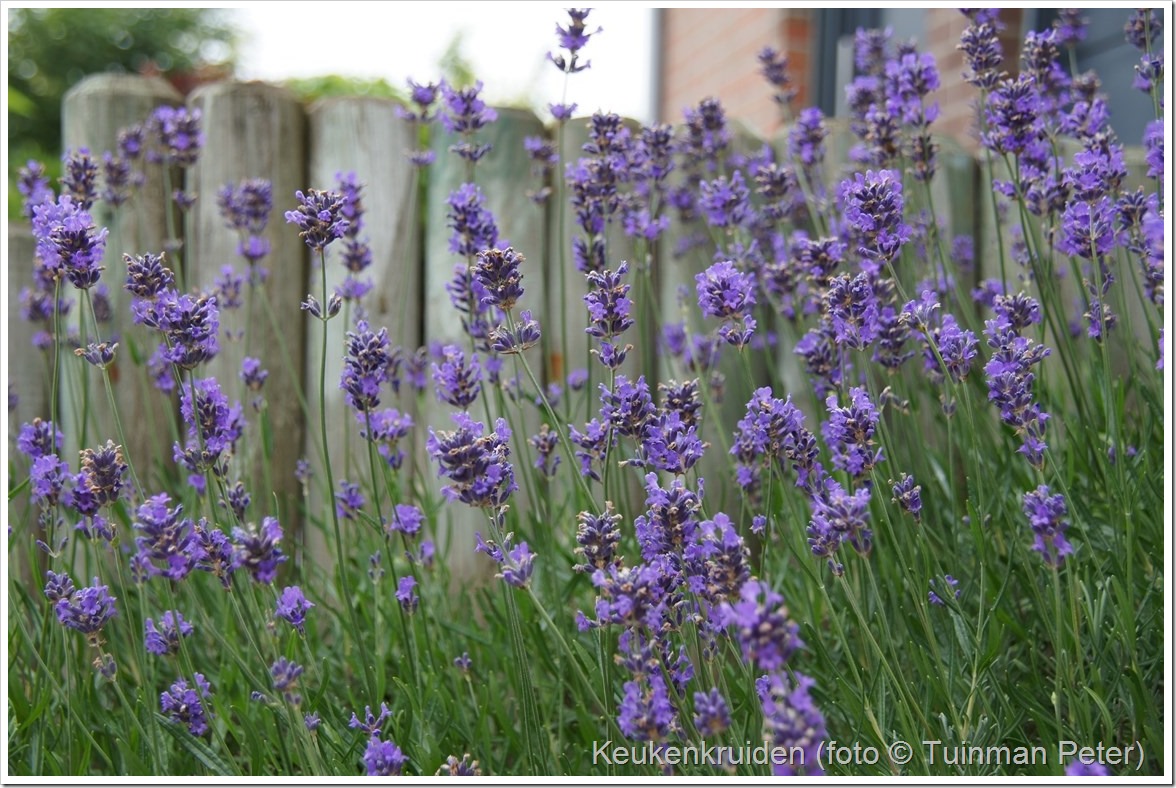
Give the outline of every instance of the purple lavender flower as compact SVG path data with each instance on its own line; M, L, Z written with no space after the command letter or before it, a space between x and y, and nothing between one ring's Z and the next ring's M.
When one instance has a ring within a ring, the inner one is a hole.
M501 550L502 559L499 563L502 571L496 575L509 585L518 588L524 588L528 585L533 569L533 563L535 556L525 541L512 546L510 534L504 538L504 543Z
M703 180L699 182L699 196L698 207L704 211L708 222L714 228L735 228L747 225L753 216L750 201L750 192L740 171L736 170L729 180L725 177L721 176L712 181Z
M853 44L854 48L854 64L857 70L862 73L876 75L881 75L887 62L891 57L893 30L889 28L881 29L874 28L868 29L859 27L855 32Z
M194 627L177 611L168 610L163 613L157 626L151 618L146 619L144 628L145 632L145 647L147 652L161 656L169 656L178 653L180 645L180 639L191 635Z
M399 776L408 760L399 747L392 740L382 741L376 736L372 736L363 755L363 762L369 776Z
M219 313L216 295L194 297L188 294L180 294L170 287L157 292L153 298L136 299L132 305L133 321L158 330L164 334L166 346L162 352L162 359L183 369L193 369L198 365L213 358L218 352ZM170 280L170 271L162 277Z
M147 499L137 510L132 525L136 533L135 542L137 550L136 565L143 578L154 576L164 576L174 581L183 580L195 567L198 555L192 520L183 518L183 506L168 508L170 497L164 492Z
M283 536L283 531L278 519L271 517L264 517L260 529L251 524L248 528L234 527L232 534L235 547L234 553L237 564L247 569L255 581L264 584L272 583L276 576L278 565L289 559L282 552L278 545Z
M932 578L929 582L931 589L928 593L928 599L929 603L941 606L946 604L936 591L937 585L941 585L941 591L952 596L957 599L961 596L961 591L957 589L959 581L951 575L944 575L941 584L937 584L937 578Z
M724 625L735 628L745 659L758 670L774 671L782 669L793 652L803 645L798 636L798 627L790 618L781 596L775 592L765 583L752 579L744 583L740 591L740 601L734 604L723 602L719 609L719 616Z
M216 475L223 477L227 471L225 455L232 452L243 431L242 412L239 402L230 406L227 396L222 392L215 378L196 379L193 386L185 386L181 392L181 414L187 427L187 436L185 445L174 443L173 455L177 462L181 462L192 474L198 475L210 470Z
M824 718L811 699L808 689L816 682L804 674L796 673L794 682L785 673L770 673L757 679L756 686L763 713L766 737L776 746L790 753L794 747L800 747L804 757L773 765L773 775L794 777L802 768L806 777L823 775L819 753L826 737L826 726Z
M999 407L1002 421L1015 428L1022 439L1022 445L1018 450L1037 468L1043 467L1046 446L1043 439L1045 427L1049 417L1033 400L1032 387L1035 377L1031 370L1032 366L1042 361L1050 353L1049 349L1018 333L1013 324L1005 315L999 314L997 318L986 321L985 333L989 347L995 352L984 368L989 391L988 399Z
M1041 111L1042 103L1037 84L1031 74L1022 73L1015 79L1001 79L992 89L988 96L985 110L988 131L981 136L984 145L999 154L1019 154L1042 135Z
M161 148L164 159L168 164L185 167L194 165L198 158L200 149L204 146L205 138L200 126L201 114L199 110L190 111L182 107L159 106L153 112L147 123L147 131Z
M1073 47L1086 40L1089 23L1089 19L1082 15L1082 9L1072 8L1063 8L1058 10L1058 16L1054 21L1053 25L1056 32L1056 38L1058 46Z
M619 727L624 735L633 740L656 742L665 740L679 727L677 717L663 676L659 673L654 673L644 680L626 681L617 719Z
M644 560L655 563L658 556L682 553L687 545L695 542L700 526L699 522L704 489L700 480L697 492L688 488L681 477L674 478L667 489L661 488L656 473L648 473L645 478L646 486L646 513L637 517L634 523L638 541ZM620 566L620 561L614 561L614 565Z
M152 300L167 290L174 288L174 273L164 265L164 255L155 255L147 253L141 256L122 255L127 268L127 279L125 288L138 299Z
M873 450L873 436L880 416L864 387L854 387L849 390L850 403L849 407L839 407L837 395L831 394L825 402L831 416L823 426L823 434L832 451L834 467L847 472L854 478L864 475L883 459L881 449Z
M348 724L348 728L360 730L370 737L378 737L386 720L391 716L391 712L386 703L381 703L379 716L374 715L370 706L365 706L365 716L362 722L354 712Z
M556 452L559 439L558 433L554 431L545 423L541 427L539 432L529 438L529 442L536 452L536 458L533 466L540 471L544 478L552 478L555 474L562 459Z
M121 447L108 440L104 446L97 449L85 449L81 451L80 468L86 485L93 496L97 508L115 503L121 496L127 470Z
M681 583L669 555L656 555L646 563L631 567L612 565L594 572L591 577L598 594L595 607L596 620L592 621L580 616L579 624L581 629L614 625L627 629L643 627L655 631L659 629L670 607L677 603L675 588Z
M410 537L418 535L424 521L424 514L418 507L407 504L397 504L393 509L394 518L387 526L389 533L398 532Z
M108 586L100 585L96 576L92 586L73 591L68 598L59 598L54 605L55 612L60 623L67 627L82 633L95 640L98 634L108 621L118 613L115 607L116 598L110 595Z
M67 600L75 593L76 589L68 573L57 574L51 571L46 571L46 583L43 590L44 594L51 604L55 604L61 600Z
M757 58L761 66L760 72L767 82L775 88L773 92L773 101L786 107L790 107L797 94L796 89L792 87L792 80L789 73L789 58L781 54L770 46L766 46L758 53Z
M108 230L97 228L90 214L67 194L62 194L55 203L47 201L34 206L33 232L37 242L36 248L37 254L51 278L67 278L77 289L88 289L97 283L104 268L100 264L103 258Z
M1068 204L1062 218L1062 235L1057 247L1065 253L1075 255L1084 259L1093 260L1110 254L1114 246L1113 217L1113 201L1108 197L1103 197L1094 202L1075 200Z
M699 306L704 315L724 319L741 317L749 311L756 303L754 274L740 272L730 260L716 263L695 277Z
M834 478L826 477L823 481L823 486L815 491L811 499L812 517L807 530L809 544L815 557L826 557L831 571L839 577L844 571L844 566L835 560L835 555L841 544L847 541L859 552L866 553L870 550L873 535L867 526L871 487L865 486L849 494Z
M283 698L294 706L301 705L302 696L296 691L298 680L304 672L305 668L281 656L270 668L270 672L274 690L282 694Z
M97 198L98 192L97 186L98 166L87 147L81 147L75 150L69 150L62 156L63 174L59 180L63 194L69 195L84 211L90 209Z
M712 172L718 167L718 158L730 145L731 135L726 122L725 112L719 100L712 97L708 97L701 100L696 108L685 109L684 120L686 127L685 137L680 144L679 150L684 156L687 170L702 167Z
M853 179L842 181L838 191L838 201L843 210L846 223L859 242L859 253L874 265L879 267L894 260L902 247L911 238L911 228L903 222L903 194L901 174L892 170L868 171L864 174L856 173Z
M745 417L740 420L731 453L738 458L737 479L745 489L753 486L753 467L763 457L779 462L789 459L798 475L796 485L811 493L818 488L825 474L817 459L818 449L813 434L805 428L803 414L790 400L774 399L771 388L763 387L755 391L748 403Z
M580 463L580 471L582 475L597 481L601 481L600 475L595 466L601 463L606 452L615 444L616 436L607 424L593 418L585 427L584 431L580 432L574 425L569 425L569 437L571 441L578 449L575 454Z
M232 574L239 565L239 560L228 535L218 529L209 527L206 520L202 519L194 525L194 546L191 552L195 558L195 568L216 575L226 590L231 587Z
M921 486L916 484L913 476L903 473L899 482L892 484L893 500L905 511L912 515L917 523L921 518L922 503L921 498Z
M719 689L715 687L708 692L695 692L694 697L694 725L704 739L716 738L722 735L730 726L731 722L728 704Z
M497 119L496 111L486 106L480 96L483 86L482 81L477 81L474 86L458 89L446 83L442 83L440 88L444 102L444 106L439 115L442 124L447 132L464 136L463 141L450 147L451 152L472 163L482 158L492 148L489 143L475 144L471 141L472 135Z
M208 717L212 715L205 707L205 702L211 695L210 685L201 673L194 673L194 685L190 688L186 679L180 678L170 686L169 690L163 692L160 697L161 711L174 723L185 725L192 736L202 736L209 732Z
M842 274L832 279L823 297L824 306L831 322L836 343L852 349L861 350L870 345L880 334L879 305L871 278L865 272L851 278L848 274Z
M707 445L698 436L696 426L686 422L677 411L662 411L654 414L646 421L641 440L640 452L643 464L654 469L680 476L686 474L701 459Z
M929 52L921 55L907 54L886 64L886 78L887 110L891 115L900 116L903 123L924 127L936 118L937 106L925 107L923 103L927 96L939 88L940 83L934 57Z
M622 283L621 279L628 271L628 262L623 262L614 272L607 270L588 272L585 277L592 290L583 298L592 322L585 332L601 341L601 349L594 352L607 367L614 369L620 366L631 346L618 347L613 340L634 324L631 317L632 301L628 296L630 285Z
M430 428L426 449L438 465L438 476L449 479L451 483L443 488L442 492L448 500L459 500L471 506L498 508L504 505L512 492L517 489L512 465L509 461L509 441L511 433L505 419L498 419L493 432L483 435L484 425L471 419L468 413L458 412L453 415L457 430L437 432Z
M620 562L616 552L621 536L618 525L622 519L621 515L615 513L611 502L606 502L604 513L598 516L586 511L577 514L578 525L576 535L577 547L574 552L583 557L585 563L573 566L576 571L589 572L605 569L610 566L619 566Z
M585 21L592 9L567 9L569 16L569 25L565 28L557 23L556 30L560 47L569 54L566 59L563 54L548 53L548 59L562 72L569 75L585 70L590 67L590 61L579 62L579 52L588 44L590 37L599 33L603 30L598 27L595 31L587 32Z
M399 579L395 596L402 609L408 614L412 614L416 609L419 604L419 598L416 593L415 589L417 585L416 579L411 575L405 575Z
M380 404L380 388L387 379L389 361L387 329L382 327L378 332L371 331L366 320L358 320L355 332L347 332L347 351L340 383L340 387L345 393L349 406L358 411L371 411Z
M1070 523L1066 518L1068 512L1064 497L1060 494L1052 495L1049 487L1043 484L1033 491L1025 493L1023 500L1023 510L1035 535L1034 549L1040 553L1047 564L1056 567L1061 566L1066 556L1074 552L1072 547L1065 537L1065 532Z
M514 251L513 246L505 249L485 249L477 253L477 261L474 266L474 274L484 289L483 303L500 309L505 312L510 312L522 294L520 265L525 262L525 258Z
M828 134L824 115L818 107L809 107L800 112L796 124L790 131L788 137L789 154L807 170L823 163L825 156L824 141Z
M413 425L412 417L393 408L376 411L356 413L356 417L360 424L360 436L377 444L377 450L393 469L400 468L405 455L399 448L400 441L408 435Z
M56 199L43 166L39 161L30 159L18 172L18 190L23 199L22 215L31 220L34 215L33 210L35 206L45 202L52 202Z
M1109 775L1109 772L1105 765L1096 761L1088 761L1080 758L1074 760L1066 767L1065 774L1069 777L1104 777Z
M132 172L131 162L110 151L104 151L102 158L103 187L100 193L101 199L111 206L117 208L129 200L134 179Z
M1145 54L1141 56L1140 61L1135 67L1135 75L1132 86L1136 89L1149 94L1153 87L1157 85L1162 81L1164 73L1163 54L1155 54Z
M401 109L398 113L401 117L411 121L430 122L429 110L437 100L441 86L435 83L417 83L411 77L407 81L410 89L410 99L418 108L416 112Z
M30 459L34 461L43 456L56 453L62 449L64 435L51 421L34 418L33 422L22 424L17 440L17 448Z
M472 258L484 249L496 248L498 244L498 230L493 216L486 206L486 199L479 187L471 183L464 183L451 193L447 199L447 226L453 231L448 248L452 253L468 259Z
M623 375L617 375L611 392L605 384L600 384L601 400L600 418L610 425L618 434L639 439L643 437L646 424L656 411L652 401L648 384L642 375L634 382Z
M276 604L275 615L291 624L301 634L305 633L305 624L306 616L310 609L317 605L306 599L300 587L296 586L290 586L282 589Z
M457 345L446 345L442 351L442 364L433 364L432 376L438 401L443 402L466 411L477 398L481 391L482 368L476 355L470 355L468 362L464 352Z
M228 227L253 235L260 235L267 225L272 208L272 185L269 180L257 178L240 181L238 185L227 184L217 193L217 204Z
M337 515L341 518L353 521L366 503L359 486L346 480L340 480L340 490L335 494Z
M245 488L243 482L237 481L234 485L228 488L225 498L221 499L220 506L231 511L238 522L243 522L245 517L245 512L251 501L251 496Z
M119 343L95 343L91 342L84 348L76 348L73 353L99 369L106 369L114 360Z
M344 235L349 223L343 216L343 197L339 192L308 189L305 193L300 190L294 193L300 203L295 210L286 211L284 215L287 224L296 224L300 229L299 235L310 249L321 253L330 243Z
M559 123L563 123L570 120L578 106L576 103L549 103L548 108L555 120Z
M483 775L478 761L472 759L470 753L465 753L460 760L454 755L447 756L446 762L437 769L436 776L466 777L475 777Z

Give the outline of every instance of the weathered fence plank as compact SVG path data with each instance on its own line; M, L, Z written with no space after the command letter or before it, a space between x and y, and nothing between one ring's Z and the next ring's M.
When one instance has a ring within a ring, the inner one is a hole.
M215 195L226 185L238 185L242 179L263 178L271 181L274 206L265 234L272 245L270 255L259 264L269 268L269 276L256 285L251 314L247 293L236 310L221 309L221 347L218 356L198 372L202 376L215 376L231 400L241 399L249 425L233 468L253 494L253 505L246 518L260 522L261 514L271 514L276 496L277 513L288 528L295 523L300 487L294 476L296 461L302 456L305 420L295 387L306 387L304 339L308 317L298 307L308 292L308 251L296 232L284 224L283 212L296 206L294 191L306 188L306 120L304 108L289 91L263 83L222 82L198 88L189 98L189 107L201 112L206 145L197 163L189 172L186 188L200 197L187 217L188 241L183 252L189 277L188 285L212 291L224 265L230 265L249 282L244 262L237 254L238 237L221 216ZM269 374L264 390L265 414L255 411L239 375L245 356L257 357ZM262 420L268 421L267 437L262 441Z
M543 126L531 111L498 108L498 120L479 132L478 141L492 144L492 150L475 168L475 182L486 196L486 206L496 218L500 241L508 241L527 261L522 271L525 293L518 309L530 309L545 331L552 330L543 301L545 286L543 261L547 247L545 212L530 201L525 180L531 168L523 143L527 136L544 136ZM425 274L425 341L431 346L453 343L469 354L469 339L463 336L459 314L452 305L445 285L452 280L455 266L467 263L449 250L451 231L447 226L448 196L467 179L466 162L448 150L458 140L437 125L432 144L437 159L431 167L426 203ZM449 504L440 510L438 552L446 557L453 577L487 576L494 564L473 553L475 531L489 531L482 512ZM438 431L453 429L452 407L437 401L430 390L418 423L424 432L429 424ZM511 455L516 467L524 463L528 452L523 445L538 426L537 420L514 430ZM426 473L435 491L440 488L435 467L430 463ZM528 360L534 370L542 365L538 351L528 351ZM505 380L515 375L511 358L501 371ZM485 422L485 410L475 403L472 418ZM494 402L493 390L484 378L483 396ZM492 418L486 429L493 430Z
M371 251L371 266L358 276L373 283L372 289L359 304L348 304L337 318L329 321L325 401L329 431L329 449L336 485L344 479L357 484L367 481L370 475L366 443L360 436L360 427L339 386L345 353L346 332L353 330L360 304L372 330L387 326L391 346L400 348L406 361L421 343L421 269L418 196L419 175L404 153L415 146L410 123L396 116L396 104L389 100L366 98L320 100L309 108L309 185L318 189L338 189L338 175L354 172L362 185L363 225L358 238L366 241ZM321 404L317 385L308 385L307 396L313 418L307 430L305 455L310 460L314 478L325 479L318 447L317 414ZM305 367L314 381L320 362L323 323L314 319L309 323ZM327 289L332 292L341 285L348 272L341 261L341 241L328 248ZM307 550L321 567L332 565L335 557L319 529L309 529ZM397 398L386 391L380 407L394 407L415 417L415 391L405 381ZM310 511L323 513L324 488L316 484L311 486ZM411 436L403 448L406 453L423 451L423 439L415 449ZM410 478L414 464L409 459L398 473ZM310 291L317 293L321 288L317 276ZM425 426L418 424L413 433L421 433Z
M120 341L116 359L109 369L115 401L126 430L125 454L131 459L148 496L159 488L172 461L172 446L176 430L176 399L151 387L145 363L160 341L155 332L132 324L123 255L160 254L167 237L166 213L170 204L160 166L139 162L136 166L144 170L145 180L129 201L116 209L100 199L91 211L96 224L108 228L102 282L109 289L110 321L100 325L101 341ZM146 121L156 106L180 104L182 96L163 79L126 74L97 74L83 79L66 94L63 103L63 143L67 150L88 147L94 159L100 163L104 151L117 151L119 131ZM63 353L61 402L63 429L67 437L66 460L76 463L76 450L102 444L108 439L120 442L100 372L78 357ZM74 301L67 326L94 342L94 327L77 291L67 284L64 295ZM91 414L83 446L79 405Z

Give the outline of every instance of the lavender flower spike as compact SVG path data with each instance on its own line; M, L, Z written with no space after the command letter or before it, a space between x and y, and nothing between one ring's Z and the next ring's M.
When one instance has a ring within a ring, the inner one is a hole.
M287 223L299 225L300 230L299 235L310 249L321 253L331 242L343 236L348 226L348 222L342 215L344 200L339 192L308 189L306 193L299 191L295 192L300 205L294 210L286 211L284 215Z

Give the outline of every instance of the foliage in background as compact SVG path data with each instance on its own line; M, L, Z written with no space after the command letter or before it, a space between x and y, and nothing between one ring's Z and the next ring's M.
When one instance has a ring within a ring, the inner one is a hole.
M158 72L166 75L190 71L212 63L232 65L235 59L236 32L225 13L216 9L190 8L151 9L147 8L18 8L9 10L8 63L9 182L12 186L17 169L32 157L48 165L53 180L60 171L62 100L69 88L87 75L104 72ZM9 218L19 216L19 197L13 187L9 208Z

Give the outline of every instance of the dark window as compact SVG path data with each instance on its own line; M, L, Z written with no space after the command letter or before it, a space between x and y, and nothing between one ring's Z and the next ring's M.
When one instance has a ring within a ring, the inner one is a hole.
M1107 98L1111 124L1123 145L1141 145L1146 124L1155 118L1155 111L1149 96L1132 86L1135 75L1135 67L1140 61L1141 53L1128 43L1122 30L1133 9L1128 8L1106 9L1083 9L1083 14L1089 21L1086 40L1075 46L1075 60L1078 74L1093 69L1100 78L1103 92ZM1048 29L1057 17L1057 9L1034 9L1026 15L1026 31ZM1163 33L1156 42L1156 51L1163 53ZM1069 66L1069 53L1062 51L1062 65Z
M849 80L839 67L838 53L847 42L851 53L853 35L858 28L877 28L882 24L881 8L828 8L815 10L817 16L816 51L813 59L815 104L828 116L835 115L839 105L844 104L844 87ZM852 78L852 53L850 55L849 70Z

